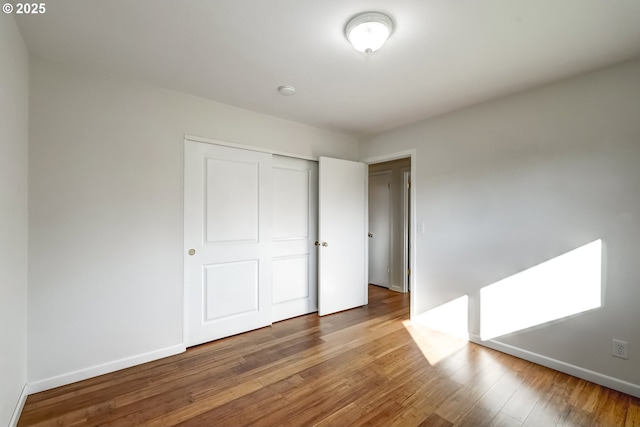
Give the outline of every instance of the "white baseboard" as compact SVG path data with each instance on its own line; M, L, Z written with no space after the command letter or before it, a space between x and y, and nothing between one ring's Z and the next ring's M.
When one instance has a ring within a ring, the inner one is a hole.
M27 398L29 393L29 388L28 384L25 384L22 391L13 413L12 417L7 427L16 427L23 409Z
M469 340L477 344L485 346L520 358L591 382L640 398L640 385L634 384L571 364L529 351L493 340L482 341L478 335L469 334Z
M403 292L403 286L401 285L395 284L391 284L391 286L389 288L390 290L398 292Z
M28 393L32 394L47 390L79 381L127 368L166 357L184 352L186 348L185 344L181 344L125 358L79 370L28 383Z

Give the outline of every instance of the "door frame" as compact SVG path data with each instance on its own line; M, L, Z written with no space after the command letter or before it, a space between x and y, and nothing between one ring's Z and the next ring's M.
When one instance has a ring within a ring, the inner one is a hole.
M411 192L410 194L412 183L411 172L411 168L401 168L403 188L402 197L403 237L403 263L402 268L406 271L403 275L403 292L409 292L411 288L409 286L409 280L410 274L407 273L413 265L410 261L409 256L409 245L414 245L410 235L411 229L412 231L411 222L412 216L410 210L412 204L411 202Z
M245 144L234 143L226 141L184 134L184 142L189 141L205 143L222 146L253 151L294 158L315 161L319 160L319 156L310 156L294 153L276 150Z
M411 179L410 198L412 201L410 208L410 222L409 224L411 247L409 251L409 262L413 267L409 280L409 286L411 290L410 295L410 318L413 319L416 314L415 307L416 295L419 291L416 285L416 275L419 274L415 261L416 241L416 190L417 186L416 171L416 150L413 149L369 157L359 159L367 165L368 172L368 165L406 158L411 158L411 165L409 169L411 174ZM368 193L368 179L367 181L367 195ZM368 263L368 252L366 258Z

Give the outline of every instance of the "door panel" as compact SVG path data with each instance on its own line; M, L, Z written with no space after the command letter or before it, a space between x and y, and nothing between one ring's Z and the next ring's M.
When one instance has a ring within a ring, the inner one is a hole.
M309 254L295 256L275 257L273 260L273 303L277 305L301 299L309 298L313 292L309 285ZM277 316L274 312L274 322Z
M390 189L391 175L391 171L385 171L372 174L369 177L369 197L368 202L369 210L369 258L368 269L369 275L368 279L369 283L389 288L390 281L391 235L391 193Z
M366 201L366 168L364 163L321 157L319 163L319 239L322 245L319 249L319 315L325 315L367 304L366 243L367 236L366 225L367 210Z
M273 275L273 322L317 311L317 252L314 244L317 234L317 205L318 167L317 162L279 156L273 156L273 257L272 261Z
M271 210L271 155L257 152L196 142L186 141L185 146L185 292L186 342L190 346L269 325L271 321Z
M249 260L247 261L215 264L204 266L204 282L205 322L258 311L259 288L258 277L258 260Z
M247 162L216 158L206 158L204 171L206 179L204 194L206 202L206 219L205 226L207 243L253 241L257 241L259 228L259 198L260 184L259 169L260 163L255 161Z
M288 240L309 237L309 227L311 170L314 163L303 160L282 158L274 156L273 176L274 188L274 197L273 236L274 240Z

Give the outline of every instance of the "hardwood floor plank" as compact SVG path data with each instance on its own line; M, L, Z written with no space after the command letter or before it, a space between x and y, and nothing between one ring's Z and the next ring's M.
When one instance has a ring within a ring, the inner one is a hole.
M502 408L515 392L517 388L508 381L504 381L504 377L482 395L468 413L463 416L460 420L455 422L455 426L485 426L490 424Z
M518 389L500 411L502 413L522 423L524 423L536 406L538 402L548 394L552 380L555 375L555 371L538 366L528 362L526 366L520 373L523 379L523 386Z
M454 425L448 421L434 413L432 413L419 424L417 425L420 427L451 427Z
M588 413L594 413L599 402L600 394L603 390L603 388L593 383L581 379L575 387L569 400L569 404L576 408Z
M556 426L564 416L569 406L568 401L571 388L568 384L576 384L578 380L574 377L569 377L556 372L548 388L548 392L537 401L534 407L525 420L523 427L552 426Z
M347 405L330 414L316 423L311 427L330 427L338 425L343 425L345 426L353 424L360 420L365 412L354 402L352 402Z
M504 375L504 372L498 371L494 373L493 380L489 380L489 372L483 374L483 370L488 368L484 367L480 370L471 370L469 379L465 381L454 395L446 401L436 410L436 414L456 424L458 420L462 419L473 409L480 397L490 390L493 385Z
M207 395L199 398L195 398L187 404L175 410L171 411L149 420L144 420L144 425L151 427L158 426L176 425L187 421L208 411L212 408L223 405L236 399L244 396L262 388L263 386L258 381L254 380L229 387L222 391L214 393L207 393Z
M621 426L625 424L628 407L629 409L630 396L607 388L601 388L603 389L595 411L594 417L598 425L605 426Z
M576 407L570 406L566 410L560 421L558 422L557 427L571 427L592 426L596 425L592 413Z
M401 410L401 406L396 402L392 400L387 400L375 407L367 406L366 411L360 419L353 423L348 425L349 427L364 426L375 426L386 427L390 425L392 420L394 419ZM341 425L339 422L335 425Z
M288 402L279 394L267 388L262 388L253 392L214 408L195 417L189 419L176 425L188 427L193 426L199 426L222 425L226 426L247 425L257 425L259 419L272 412L280 409L288 405ZM133 425L141 425L144 423L138 423Z
M185 353L29 396L19 421L18 426L209 426L443 426L480 425L508 427L598 425L640 426L640 400L570 376L408 322L410 297L371 285L369 291L369 305L323 317L312 314L276 323L272 326L188 349Z
M459 384L445 377L434 375L428 380L423 382L420 388L412 395L403 401L402 405L408 412L421 414L425 416L431 415L435 418L440 416L434 412L434 411L446 402L450 400L455 393L462 387Z
M523 424L523 422L514 418L513 418L508 415L503 413L504 412L499 412L490 422L487 426L492 427L521 427Z
M640 427L640 398L630 397L629 405L627 411L625 422L625 427Z

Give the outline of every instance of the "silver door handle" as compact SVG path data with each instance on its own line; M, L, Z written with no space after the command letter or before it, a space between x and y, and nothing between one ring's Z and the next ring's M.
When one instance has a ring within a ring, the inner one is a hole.
M324 247L328 247L328 243L326 242L322 242L322 246Z

